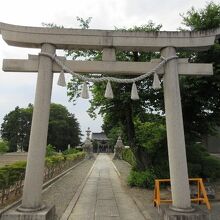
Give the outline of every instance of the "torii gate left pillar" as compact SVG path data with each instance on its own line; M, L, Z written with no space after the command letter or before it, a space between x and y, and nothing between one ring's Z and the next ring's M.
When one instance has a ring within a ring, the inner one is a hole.
M27 165L22 202L22 204L19 208L20 211L32 211L33 207L35 212L37 208L40 211L43 207L41 196L44 174L44 164L47 142L47 138L49 117L51 98L52 87L53 79L53 75L52 68L53 62L50 58L39 56L39 71L37 81L33 114L31 130L29 144L29 150L27 160ZM54 54L55 52L55 47L50 44L43 44L40 52L48 52Z
M3 216L3 219L14 219L12 220L21 219L42 219L53 220L55 215L55 206L47 207L42 203L42 190L44 174L45 155L46 151L48 127L52 88L53 78L53 62L50 58L41 56L39 59L39 66L35 96L34 108L33 112L28 154L25 178L23 191L22 202L21 206L17 210L13 212L8 216L7 215ZM45 52L55 54L55 46L50 44L44 43L46 44L42 44L41 52Z

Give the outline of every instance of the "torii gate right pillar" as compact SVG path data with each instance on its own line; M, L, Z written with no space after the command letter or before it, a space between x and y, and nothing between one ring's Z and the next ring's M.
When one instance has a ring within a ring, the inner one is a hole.
M166 122L167 134L168 148L169 164L171 184L171 188L173 204L173 209L180 210L192 210L191 205L189 184L188 177L188 173L186 155L185 141L183 123L182 111L180 94L179 83L179 79L177 65L177 60L173 59L168 62L165 67L164 82L163 80L164 90L165 111L166 117ZM176 51L174 47L167 47L162 49L161 53L163 57L168 58L166 57L176 56Z

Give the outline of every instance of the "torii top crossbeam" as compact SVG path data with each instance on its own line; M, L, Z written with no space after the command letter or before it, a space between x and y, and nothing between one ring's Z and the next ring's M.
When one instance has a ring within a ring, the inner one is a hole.
M54 45L58 49L94 49L101 50L104 48L113 48L121 50L138 51L160 51L162 48L170 46L175 47L177 50L182 49L205 50L213 44L215 39L220 38L220 28L211 30L195 32L194 31L170 32L165 31L155 32L132 32L113 30L92 30L78 29L56 28L34 27L12 25L4 23L0 23L0 32L3 38L9 45L21 47L36 48L41 48L43 43L49 43Z

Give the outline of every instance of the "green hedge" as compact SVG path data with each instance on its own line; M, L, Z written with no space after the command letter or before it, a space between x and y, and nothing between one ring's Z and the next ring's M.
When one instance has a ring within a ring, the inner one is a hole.
M10 187L18 185L21 186L22 180L24 179L26 166L26 161L20 161L15 163L1 167L0 168L0 188L1 202L3 203L6 196L7 198L10 191ZM82 159L86 156L84 152L77 152L79 153L63 155L62 154L58 154L48 157L46 157L45 162L45 166L48 170L52 168L59 168L60 170L61 171L68 167L72 165L72 163L76 160ZM53 177L53 174L48 176ZM64 166L67 164L68 166Z
M126 161L131 165L134 167L136 166L135 156L134 155L132 151L130 150L132 149L127 148L129 149L124 149L122 153L122 159Z
M131 170L131 171L128 177L128 184L131 186L135 186L139 187L146 188L146 187L152 189L154 188L154 181L156 178L156 177L153 170L149 169L145 171L139 171Z
M5 166L0 168L0 189L6 189L13 185L18 181L24 178L26 163L25 161L21 161L10 165L5 165Z
M211 180L211 181L215 181L216 179L220 178L220 160L215 157L210 155L205 148L197 144L187 148L188 170L190 178L207 178ZM130 173L128 179L128 183L130 186L145 187L152 188L154 185L154 179L170 178L169 171L169 166L167 158L158 159L156 164L152 165L144 171L139 171L135 169L135 158L131 150L132 149L125 149L122 154L123 160L124 160L131 164L133 168Z

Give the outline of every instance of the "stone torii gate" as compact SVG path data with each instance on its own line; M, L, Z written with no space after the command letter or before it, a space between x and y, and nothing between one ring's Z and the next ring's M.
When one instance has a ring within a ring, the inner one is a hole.
M72 61L61 58L69 68L78 73L96 73L136 75L144 74L152 69L161 60L154 60L150 62L118 62L115 58L115 50L130 51L160 51L163 57L167 58L172 56L176 56L176 51L184 49L189 49L194 51L207 50L210 46L214 44L215 39L220 38L220 29L201 32L130 32L107 30L56 29L37 27L18 26L0 23L0 32L3 39L8 45L20 47L35 48L40 48L42 53L46 53L55 54L56 49L93 49L103 51L102 61ZM30 55L27 60L23 59L4 59L3 64L3 70L10 72L38 72L36 91L27 163L22 202L21 206L16 211L9 213L2 218L5 219L27 219L32 217L41 215L40 219L53 219L52 209L43 206L41 198L43 179L45 150L46 150L48 124L52 88L53 74L62 70L50 57ZM173 203L172 208L177 213L178 219L185 213L189 212L196 217L199 212L193 210L191 204L188 177L184 135L181 102L179 86L179 74L192 75L213 75L212 64L189 64L186 59L173 59L166 63L159 73L164 75L163 79L164 87L164 93L168 147L171 187ZM163 218L167 219L173 219L168 210Z

